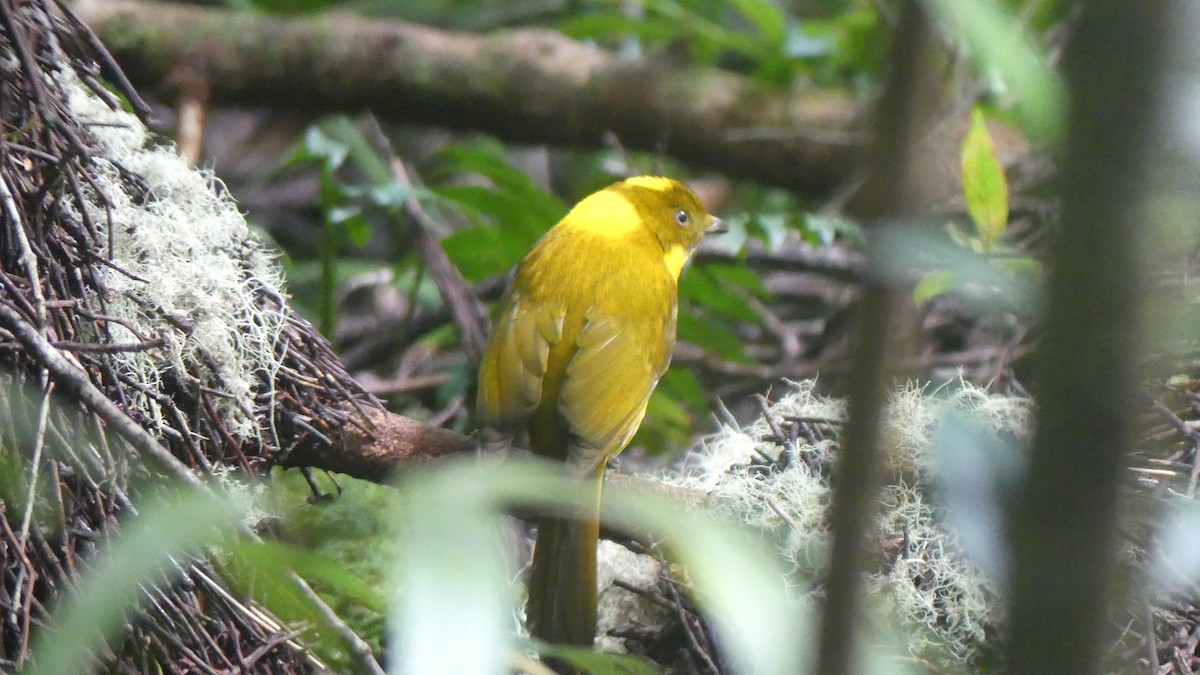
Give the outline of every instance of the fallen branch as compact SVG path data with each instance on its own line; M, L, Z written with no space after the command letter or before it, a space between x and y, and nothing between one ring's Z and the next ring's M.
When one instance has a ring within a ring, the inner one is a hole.
M605 133L614 133L626 147L671 154L696 165L785 187L815 198L827 197L850 178L857 167L859 106L849 98L828 91L778 88L721 70L672 68L644 60L628 60L546 30L519 30L486 35L458 33L400 22L332 13L296 18L128 0L88 0L74 4L74 11L96 31L136 86L163 89L181 67L207 78L212 102L299 109L318 114L370 110L387 121L427 124L460 129L478 129L512 141L602 147Z

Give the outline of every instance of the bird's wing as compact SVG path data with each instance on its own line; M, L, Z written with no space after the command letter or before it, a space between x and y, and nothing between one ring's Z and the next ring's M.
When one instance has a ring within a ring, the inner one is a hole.
M501 312L495 323L480 366L477 412L483 424L504 427L520 423L534 411L540 402L550 346L562 339L564 313L551 311L530 302L519 293L512 290L502 303Z
M614 320L592 318L585 323L576 340L577 351L568 364L557 408L570 427L574 440L569 451L569 461L584 469L589 469L621 451L636 431L645 413L649 396L666 367L671 344L662 342L663 326L651 327L644 333L655 336L651 345L642 344L636 337L642 334Z

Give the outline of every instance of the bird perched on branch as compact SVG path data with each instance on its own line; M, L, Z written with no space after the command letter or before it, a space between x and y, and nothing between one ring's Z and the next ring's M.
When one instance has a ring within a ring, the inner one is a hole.
M540 518L529 584L527 623L532 636L556 644L592 646L597 621L596 550L599 531L599 494L606 462L624 449L642 422L651 393L669 364L675 337L678 296L677 280L689 256L706 233L725 231L720 220L708 214L695 194L686 185L668 178L644 176L621 181L585 198L536 243L520 264L499 308L480 366L477 411L481 425L511 434L526 433L532 453L566 463L595 495L596 510L586 521Z

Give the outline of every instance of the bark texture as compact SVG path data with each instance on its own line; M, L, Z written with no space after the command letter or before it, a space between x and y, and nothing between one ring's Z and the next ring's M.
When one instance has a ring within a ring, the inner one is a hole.
M405 23L334 14L303 18L281 18L243 12L122 0L86 0L75 8L103 39L136 85L153 88L201 77L208 85L213 102L301 109L317 114L370 110L384 120L484 131L515 142L600 146L610 131L627 147L668 153L694 165L783 187L814 198L827 197L854 175L859 147L859 107L843 95L818 90L780 88L716 69L674 68L646 60L628 60L546 30L518 30L485 35L452 32Z

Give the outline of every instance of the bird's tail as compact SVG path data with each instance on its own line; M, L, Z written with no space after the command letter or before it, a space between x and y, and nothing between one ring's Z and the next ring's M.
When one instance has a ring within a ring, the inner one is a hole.
M604 469L602 464L592 471L584 482L589 490L594 490L596 504L586 520L543 518L538 520L538 531L529 580L529 597L526 609L527 626L532 636L547 643L591 647L595 636L597 617L597 579L596 556L599 533L599 495Z

